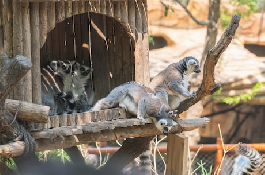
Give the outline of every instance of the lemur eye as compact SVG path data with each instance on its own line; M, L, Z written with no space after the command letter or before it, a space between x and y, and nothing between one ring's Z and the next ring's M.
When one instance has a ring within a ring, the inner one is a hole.
M61 68L66 69L66 66L64 65L61 66L63 67Z
M195 68L198 68L200 66L196 65Z
M80 71L85 71L85 69L86 68L82 67L81 66Z
M161 123L161 126L165 125L163 124L165 123Z

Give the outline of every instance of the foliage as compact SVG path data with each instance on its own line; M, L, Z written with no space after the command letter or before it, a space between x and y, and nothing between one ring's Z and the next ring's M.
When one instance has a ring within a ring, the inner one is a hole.
M149 43L153 45L154 47L155 43L154 40L152 36L148 36Z
M67 153L62 149L59 149L55 150L48 150L41 152L36 153L36 154L38 157L40 161L46 161L48 160L57 161L70 162L71 160Z
M13 159L11 158L6 159L8 158L4 158L0 157L0 163L1 163L5 162L6 166L10 169L16 172L17 171L17 167Z
M201 172L202 174L200 175L211 175L212 173L212 165L211 165L208 173L207 171L204 167L205 162L204 164L202 161L202 160L199 162L197 162L198 166L201 168ZM194 174L197 175L197 173Z
M230 104L228 105L236 104L240 103L242 101L247 102L245 101L250 100L255 97L258 92L260 91L263 86L265 86L265 83L259 82L257 83L252 87L251 92L247 93L245 93L235 96L221 97L217 97L217 95L220 95L222 90L222 88L214 94L214 98L218 100L223 103Z
M230 11L226 10L225 9L221 15L221 24L222 28L226 28L228 26L230 19L231 21L231 16L234 14L241 16L242 18L248 16L249 16L253 13L257 11L258 7L258 0L230 0L230 3L235 7L234 10ZM241 10L244 9L246 10Z

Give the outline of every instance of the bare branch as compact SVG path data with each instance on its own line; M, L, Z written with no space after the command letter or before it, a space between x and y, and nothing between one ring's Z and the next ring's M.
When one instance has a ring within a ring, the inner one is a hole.
M186 4L181 3L179 0L175 0L186 12L198 25L209 25L210 23L210 21L206 20L208 21L201 21L194 17L191 13L187 8L185 5Z
M219 84L215 83L214 76L214 70L219 58L231 42L235 34L236 30L239 25L240 17L234 14L230 22L230 23L221 37L215 46L210 50L208 52L204 66L203 73L203 79L201 84L198 89L197 94L194 98L190 98L183 101L178 108L178 112L179 114L189 109L189 107L193 105L204 98L204 97L208 95L211 95L215 92L220 88Z

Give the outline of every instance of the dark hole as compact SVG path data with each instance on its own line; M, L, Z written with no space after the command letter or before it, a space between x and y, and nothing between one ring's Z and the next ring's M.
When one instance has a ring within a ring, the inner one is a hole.
M249 44L244 44L244 47L254 54L259 57L265 57L265 46L263 45Z
M167 41L164 37L160 36L150 36L152 37L154 42L153 43L149 42L149 50L157 49L162 48L168 45Z

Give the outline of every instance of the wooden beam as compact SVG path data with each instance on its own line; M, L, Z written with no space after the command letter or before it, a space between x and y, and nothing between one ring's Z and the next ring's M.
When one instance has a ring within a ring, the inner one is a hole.
M178 134L170 134L168 138L168 143L167 156L168 154L167 161L167 166L166 175L188 175L188 148L189 150L188 141L188 137L184 135Z
M14 115L17 113L17 115L16 117L24 121L27 121L39 123L47 123L48 119L48 116L50 108L49 106L45 106L31 103L23 102L16 100L6 99L5 104L6 109Z

